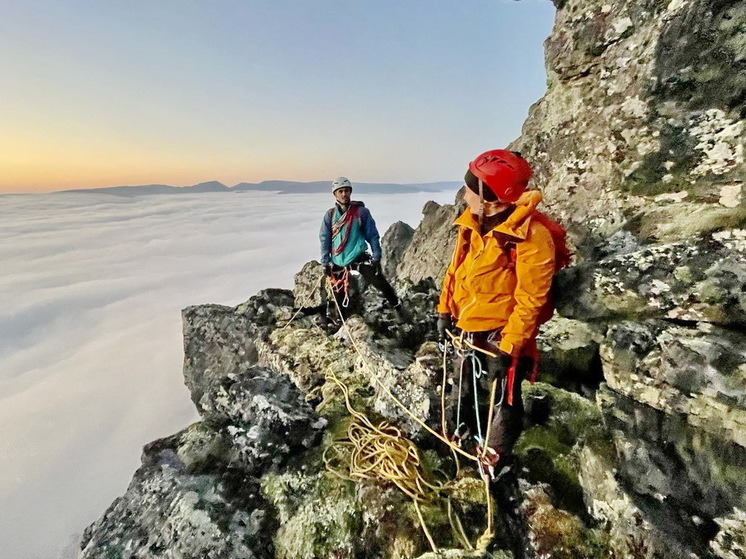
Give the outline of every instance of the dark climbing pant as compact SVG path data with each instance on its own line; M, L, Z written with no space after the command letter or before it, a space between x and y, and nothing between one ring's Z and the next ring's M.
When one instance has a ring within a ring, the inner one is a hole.
M524 407L522 399L521 382L531 371L533 360L527 357L520 357L513 385L512 405L508 404L507 390L508 384L508 376L501 359L492 357L478 351L473 350L454 355L454 371L445 388L446 400L445 413L449 437L457 432L466 441L475 441L475 437L483 440L487 437L487 445L493 449L503 458L509 456L523 428ZM477 332L464 335L470 336L474 345L496 353L498 349L487 340L493 332ZM496 382L491 426L488 426L489 408L492 386ZM474 448L470 442L464 446Z

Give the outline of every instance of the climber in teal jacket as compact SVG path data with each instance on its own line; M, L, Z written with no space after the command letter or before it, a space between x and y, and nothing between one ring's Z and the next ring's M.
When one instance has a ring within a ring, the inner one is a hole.
M350 200L352 189L351 183L344 177L338 177L333 183L333 191L337 204L325 213L320 230L321 252L321 261L324 266L329 266L330 262L340 267L345 267L351 264L367 251L367 244L370 244L372 255L369 259L373 262L379 262L381 258L380 236L373 218L363 202Z
M398 309L399 303L396 293L384 276L380 265L381 253L380 236L373 217L361 201L351 201L352 185L346 177L339 177L332 182L332 192L336 201L335 205L324 214L319 235L321 247L321 262L333 286L336 298L341 307L348 308L349 271L353 270L358 271L368 283L379 289L391 305ZM367 252L369 244L371 253Z

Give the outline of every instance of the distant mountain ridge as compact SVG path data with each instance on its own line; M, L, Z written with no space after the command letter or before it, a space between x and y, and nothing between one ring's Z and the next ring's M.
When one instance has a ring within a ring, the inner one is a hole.
M258 191L284 193L330 193L331 181L300 182L277 180L268 180L257 183L242 182L230 188L219 181L205 182L190 186L181 187L159 184L132 186L120 186L85 189L75 189L58 191L68 193L100 193L124 196L134 195L173 194L213 192L235 192ZM394 193L433 192L448 190L455 190L461 186L461 181L440 181L442 182L401 184L395 183L375 183L353 182L353 187L357 193Z

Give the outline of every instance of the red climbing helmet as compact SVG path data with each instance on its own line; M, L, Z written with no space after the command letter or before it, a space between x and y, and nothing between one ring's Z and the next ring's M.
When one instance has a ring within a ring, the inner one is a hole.
M531 168L527 161L518 153L507 150L498 149L485 152L469 163L469 171L484 183L495 195L501 202L515 202L526 189L532 174Z

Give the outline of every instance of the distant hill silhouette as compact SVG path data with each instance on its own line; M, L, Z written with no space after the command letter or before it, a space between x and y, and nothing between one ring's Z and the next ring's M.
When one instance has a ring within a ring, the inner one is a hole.
M282 193L330 193L331 187L330 181L301 182L276 180L270 180L257 183L242 182L231 188L217 181L205 182L190 186L177 187L168 185L156 184L136 186L120 186L85 189L75 189L59 191L69 193L99 193L123 196L140 195L197 193L208 192L235 192L260 191ZM434 192L457 189L462 183L458 181L443 181L431 183L399 184L395 183L352 183L356 193L395 193Z

